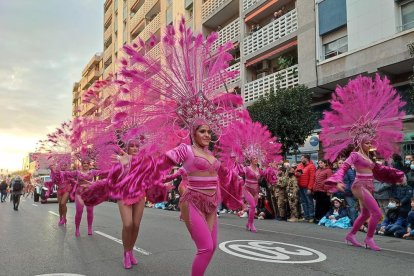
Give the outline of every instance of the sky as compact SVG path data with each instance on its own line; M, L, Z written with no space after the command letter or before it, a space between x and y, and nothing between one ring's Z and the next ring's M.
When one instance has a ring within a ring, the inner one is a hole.
M0 0L0 169L12 171L21 169L24 156L35 150L37 141L46 138L46 134L52 132L63 122L71 119L72 88L74 83L80 80L83 69L95 53L103 51L103 0Z

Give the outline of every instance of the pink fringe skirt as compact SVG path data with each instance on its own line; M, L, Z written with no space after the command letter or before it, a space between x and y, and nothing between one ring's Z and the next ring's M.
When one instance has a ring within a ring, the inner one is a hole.
M180 202L186 202L191 203L200 211L205 214L209 214L217 211L219 200L218 192L216 191L212 194L207 194L203 192L189 188L187 188L185 192L180 199Z
M60 197L64 195L66 193L71 193L72 188L70 184L68 184L64 186L63 185L58 187L57 194Z
M373 178L372 176L357 176L352 186L353 189L358 188L358 189L363 188L367 189L370 193L374 193L374 189Z

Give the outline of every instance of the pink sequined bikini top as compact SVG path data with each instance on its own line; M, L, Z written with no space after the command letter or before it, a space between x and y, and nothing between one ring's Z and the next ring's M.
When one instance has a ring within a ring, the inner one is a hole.
M194 172L207 171L213 173L217 173L221 165L220 161L215 158L213 162L211 162L204 157L195 155L191 145L182 144L174 149L166 153L167 156L176 163L183 163L183 166L187 173L190 174Z
M354 165L357 171L359 169L364 169L368 168L372 170L375 166L375 163L372 161L362 156L360 153L356 152L352 152L348 158L344 161L350 165Z
M256 172L252 170L249 166L245 167L244 166L245 180L248 185L249 184L258 184L258 182L260 178L261 174L259 168Z

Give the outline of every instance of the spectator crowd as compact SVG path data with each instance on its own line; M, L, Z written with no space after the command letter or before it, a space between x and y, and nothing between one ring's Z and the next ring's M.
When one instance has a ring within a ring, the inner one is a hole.
M345 159L341 158L332 163L322 159L318 160L316 164L311 160L309 155L303 154L299 164L291 164L287 161L283 161L276 165L277 173L277 183L267 183L265 179L261 179L259 196L256 208L255 219L275 219L279 221L313 223L332 228L350 228L358 215L360 205L353 195L351 189L356 176L355 168L351 167L344 177L345 191L331 194L324 182L343 164ZM396 168L406 173L407 184L400 186L374 181L375 191L374 196L382 210L383 218L377 228L377 234L409 239L414 238L414 161L411 155L406 156L404 163L401 156L395 154L391 162L376 158L375 162ZM180 176L172 182L175 188L170 191L167 202L155 204L147 203L147 207L177 211L180 209L179 204L180 193L178 188L181 180ZM241 217L248 217L249 208L246 201L242 209L236 210L230 210L222 203L217 214L231 213ZM359 229L366 232L366 224Z

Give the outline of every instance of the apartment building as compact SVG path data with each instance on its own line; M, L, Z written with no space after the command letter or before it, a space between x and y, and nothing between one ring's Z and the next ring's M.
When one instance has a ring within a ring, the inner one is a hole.
M95 110L93 105L84 103L82 101L82 94L90 88L96 80L102 79L103 71L102 53L97 53L92 57L84 68L82 72L82 76L79 82L74 83L72 91L72 117L86 116L85 117L94 115L97 111Z
M343 85L351 78L360 74L373 75L377 72L387 75L395 86L405 98L410 88L408 77L412 74L413 62L406 45L414 41L414 0L106 0L104 4L104 43L102 58L102 75L104 79L112 74L116 76L118 66L117 61L122 55L121 46L135 41L139 38L147 42L154 36L159 41L165 26L173 23L183 15L194 31L208 35L214 31L219 33L219 39L215 46L231 40L235 44L232 53L234 58L229 69L238 69L240 73L239 77L222 87L229 92L242 94L245 105L249 105L277 85L281 87L290 87L300 84L306 84L311 90L314 97L314 108L321 113L328 107L328 101L332 92L338 84ZM414 139L414 124L411 120L414 108L410 104L407 109L409 114L404 125L408 140ZM160 43L150 48L144 47L139 50L155 58L161 57ZM74 87L74 104L81 105L75 96L82 88L78 82Z

